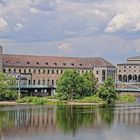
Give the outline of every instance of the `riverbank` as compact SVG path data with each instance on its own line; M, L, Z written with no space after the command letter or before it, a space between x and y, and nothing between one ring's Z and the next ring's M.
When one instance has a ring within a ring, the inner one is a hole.
M9 106L13 105L17 105L20 104L15 101L0 101L0 106L5 105L11 105Z

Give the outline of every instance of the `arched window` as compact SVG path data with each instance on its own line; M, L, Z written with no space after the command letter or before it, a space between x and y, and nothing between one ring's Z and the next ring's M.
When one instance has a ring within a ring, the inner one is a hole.
M136 82L137 82L137 75L135 75L137 74L133 75L133 81Z
M102 70L102 81L105 81L106 77L105 70Z
M35 79L34 81L33 79L33 85L37 84L36 83Z
M138 82L140 82L140 75L138 75Z
M130 73L128 76L128 82L132 81L133 79L132 80L132 75Z
M122 81L122 75L119 75L118 78L119 81Z
M123 75L123 82L127 82L127 75Z

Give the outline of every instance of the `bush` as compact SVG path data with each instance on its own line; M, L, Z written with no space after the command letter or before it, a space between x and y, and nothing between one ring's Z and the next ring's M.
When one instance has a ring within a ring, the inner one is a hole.
M117 103L134 103L136 101L136 97L132 95L118 95L117 98Z
M16 103L26 103L38 105L43 105L47 103L47 99L42 97L43 98L39 97L25 97L16 101L18 102Z
M104 103L104 101L100 98L98 96L94 95L94 96L85 97L82 99L78 100L78 102L85 103Z

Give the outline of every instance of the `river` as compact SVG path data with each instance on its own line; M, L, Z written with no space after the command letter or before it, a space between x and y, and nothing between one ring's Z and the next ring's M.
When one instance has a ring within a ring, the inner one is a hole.
M140 140L140 98L138 98L136 104L130 105L118 105L114 107L106 107L84 106L67 106L69 105L61 106L55 106L51 105L43 106L29 106L25 105L13 106L4 106L0 107L0 140L87 140Z

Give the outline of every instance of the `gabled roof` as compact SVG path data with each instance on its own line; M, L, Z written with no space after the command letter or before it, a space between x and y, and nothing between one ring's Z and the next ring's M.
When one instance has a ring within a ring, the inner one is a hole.
M3 66L6 67L12 66L21 67L59 67L74 68L92 68L96 66L100 66L115 67L111 63L102 58L98 57L88 58L83 58L69 57L51 56L43 56L25 55L17 55L7 54L3 54Z

